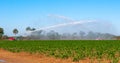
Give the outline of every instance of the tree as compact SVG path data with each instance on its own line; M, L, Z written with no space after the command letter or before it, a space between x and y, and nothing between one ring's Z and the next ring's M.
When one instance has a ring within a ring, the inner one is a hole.
M28 27L27 26L26 31L31 31L31 29L32 28Z
M8 39L8 36L7 35L3 35L2 39Z
M26 31L35 31L37 29L29 27L28 27L27 26Z
M86 33L82 31L80 31L79 34L81 39L84 39L84 37Z
M47 37L52 40L60 39L60 37L59 33L52 30L51 31L47 33Z
M64 40L68 40L72 39L72 37L70 33L64 33L60 36L63 36L61 38Z
M33 28L32 27L31 31L35 31L37 29Z
M39 31L35 31L31 33L30 38L33 39L41 39L43 36L42 32L44 31L41 30Z
M72 39L79 39L76 37L78 37L76 32L75 31L72 35Z
M120 36L114 36L113 38L117 40L120 40Z
M3 28L0 28L0 38L3 36L4 32Z
M95 32L89 31L86 37L87 39L91 40L95 40L96 39L96 35Z
M109 34L110 33L106 33L103 35L103 39L109 40L113 39L115 35Z
M16 29L14 29L13 32L15 35L18 34L18 30Z
M37 34L39 34L35 31L36 29L35 28L27 27L26 30L28 34L27 38L28 36L28 39L38 39L39 38ZM32 32L33 31L35 32Z

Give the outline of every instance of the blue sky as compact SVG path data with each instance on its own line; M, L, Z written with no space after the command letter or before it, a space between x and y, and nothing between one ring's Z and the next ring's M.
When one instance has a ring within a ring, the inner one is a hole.
M119 26L120 22L120 0L0 0L0 27L4 28L5 32L5 34L10 35L12 35L12 31L15 27L16 28L20 30L20 33L18 34L22 34L24 32L25 28L29 26L31 27L40 28L38 27L43 27L55 24L56 24L60 23L51 19L53 18L48 17L49 14L65 16L75 20L80 20L89 19L98 20L102 22L106 21L112 24L113 28L115 28L115 33L119 35L120 35L120 28L119 30L120 24Z

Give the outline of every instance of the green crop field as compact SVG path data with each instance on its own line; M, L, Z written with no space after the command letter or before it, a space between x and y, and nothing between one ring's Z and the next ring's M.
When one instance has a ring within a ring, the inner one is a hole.
M115 62L118 62L120 59L120 41L118 40L30 40L28 41L0 41L0 48L11 51L12 52L22 52L20 51L28 52L32 54L36 53L45 54L47 56L52 56L58 58L64 58L62 59L72 58L74 62L75 61L81 60L87 58L94 59L92 58L101 59L103 58L111 60Z

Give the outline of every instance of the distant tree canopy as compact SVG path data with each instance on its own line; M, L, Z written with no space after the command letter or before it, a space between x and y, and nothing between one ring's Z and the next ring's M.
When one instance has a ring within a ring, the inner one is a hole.
M31 29L32 28L28 27L27 26L26 31L30 31Z
M13 32L15 35L18 34L19 31L15 28L13 31Z
M33 39L37 39L40 40L38 39L43 40L41 39L46 40L114 40L114 36L116 36L108 33L102 33L90 31L88 32L81 31L77 33L78 32L70 33L62 33L62 34L57 32L53 30L47 31L41 30L37 30L39 31L35 31L33 32L28 36L29 38L35 40Z
M4 32L3 28L0 27L0 38L3 36Z
M50 39L55 40L56 39L60 39L60 37L59 33L52 30L51 31L47 33L47 37Z
M115 36L114 38L118 40L120 40L120 36Z
M37 29L29 27L28 27L27 26L26 31L35 31Z

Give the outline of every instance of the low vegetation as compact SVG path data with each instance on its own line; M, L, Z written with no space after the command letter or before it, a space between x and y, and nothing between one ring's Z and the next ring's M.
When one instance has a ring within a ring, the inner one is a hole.
M12 52L22 52L20 51L28 52L32 54L38 53L41 54L45 54L47 56L52 56L57 58L68 59L66 58L71 58L74 60L72 61L77 61L82 60L87 58L92 59L97 59L99 60L104 59L111 60L113 62L117 63L120 59L120 41L118 40L29 40L27 41L0 41L0 48L11 51Z

